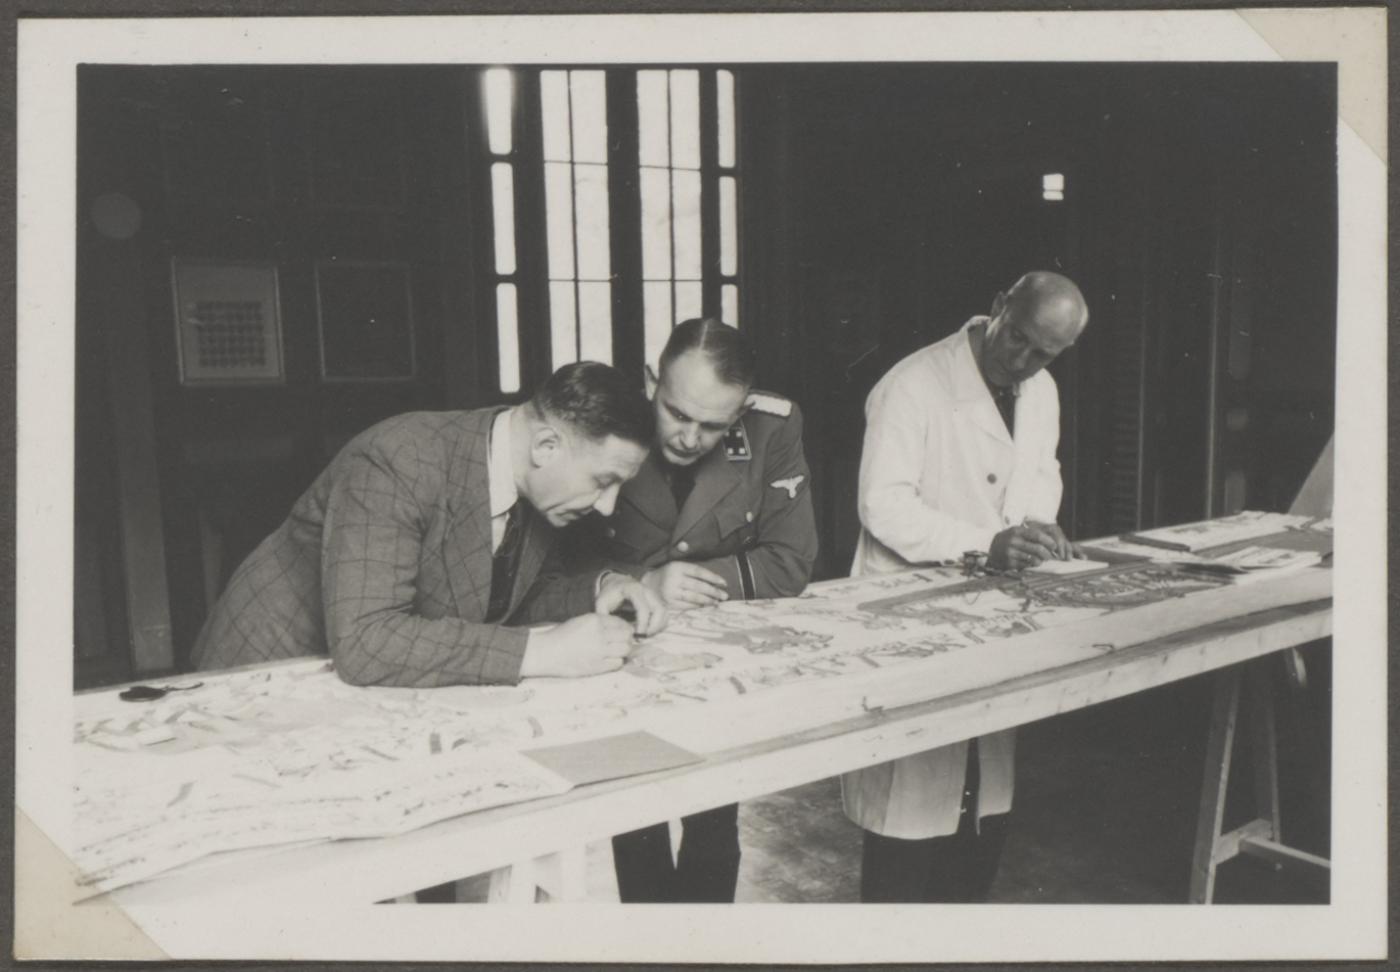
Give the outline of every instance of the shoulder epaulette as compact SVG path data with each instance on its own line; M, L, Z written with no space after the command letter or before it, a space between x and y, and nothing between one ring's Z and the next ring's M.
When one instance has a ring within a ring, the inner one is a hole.
M746 404L750 409L785 418L791 415L793 405L791 401L777 396L761 393L751 393L746 400Z

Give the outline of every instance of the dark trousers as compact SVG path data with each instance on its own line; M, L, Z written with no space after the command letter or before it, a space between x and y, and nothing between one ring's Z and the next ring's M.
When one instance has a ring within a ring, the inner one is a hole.
M671 855L669 828L664 823L616 836L612 840L620 900L624 903L666 902L679 903L729 903L734 901L740 858L736 804L688 816L682 819L682 840L674 864Z
M899 903L978 902L986 900L995 877L1006 837L1008 813L985 817L978 827L976 796L979 783L978 762L975 745L971 747L958 831L951 835L924 839L891 838L865 830L862 850L861 901L867 903Z

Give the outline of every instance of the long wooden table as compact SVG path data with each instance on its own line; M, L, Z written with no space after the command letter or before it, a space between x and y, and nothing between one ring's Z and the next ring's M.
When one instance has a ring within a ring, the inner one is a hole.
M1211 671L1221 670L1331 635L1331 570L1310 569L1096 618L1063 637L1017 636L995 647L1007 677L940 688L919 683L917 661L864 676L778 689L753 708L753 741L742 741L743 729L696 726L667 736L706 757L701 763L666 771L582 786L560 796L480 811L390 838L341 841L224 854L104 895L120 906L202 901L214 906L269 894L322 902L362 903L392 899L469 875L493 872L492 900L535 901L537 886L559 900L581 896L583 847L628 830L829 777L839 773L1125 696ZM821 710L844 715L773 736L763 725L789 689L822 693ZM732 741L708 747L706 737Z

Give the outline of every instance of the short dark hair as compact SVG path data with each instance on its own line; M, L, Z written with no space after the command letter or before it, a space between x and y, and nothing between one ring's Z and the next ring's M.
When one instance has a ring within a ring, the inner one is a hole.
M531 405L541 415L562 421L590 440L600 441L612 435L649 447L655 436L655 414L638 383L629 380L617 369L599 362L583 361L566 365L556 370L532 396Z
M660 356L658 376L671 361L688 351L697 350L705 354L720 379L727 384L751 387L755 377L756 368L755 353L751 342L743 332L714 318L691 318L678 324L672 331Z

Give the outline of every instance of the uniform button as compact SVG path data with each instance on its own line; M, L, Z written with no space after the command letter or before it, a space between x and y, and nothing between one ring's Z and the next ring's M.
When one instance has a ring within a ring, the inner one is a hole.
M688 543L683 540L677 543L676 547L679 552L684 553L688 552L690 548Z
M747 511L745 515L746 515L746 521L750 523L754 522L754 515L752 511Z
M610 539L615 538L616 534L616 529L612 527L608 527L605 531L606 537Z
M987 481L991 484L995 484L997 481L997 477L995 473L989 473L987 477Z

